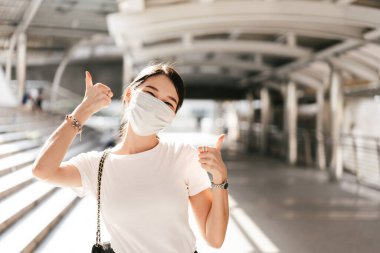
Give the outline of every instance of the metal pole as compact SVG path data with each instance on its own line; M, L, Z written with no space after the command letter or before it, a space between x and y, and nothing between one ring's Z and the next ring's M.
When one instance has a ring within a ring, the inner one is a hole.
M26 54L27 48L26 37L25 33L20 33L18 37L17 46L17 70L16 75L17 73L18 91L18 100L20 104L25 90L26 74Z
M330 179L334 180L338 180L341 178L343 170L342 157L341 137L341 133L343 118L343 93L342 82L339 74L334 69L331 74L330 99L331 123L332 154L332 158L330 164L331 170Z
M267 152L268 135L268 131L270 120L270 98L268 88L265 87L260 90L261 110L261 126L260 145L261 153L264 154Z
M316 98L318 107L316 123L316 129L317 151L317 162L319 169L324 170L325 170L326 166L325 150L324 133L323 125L324 107L324 94L325 92L324 87L320 87L317 89Z
M294 82L289 82L287 86L286 97L286 105L287 125L287 129L288 135L287 133L288 141L288 162L293 165L296 164L297 160L297 127L298 105L298 101L297 97L296 86Z

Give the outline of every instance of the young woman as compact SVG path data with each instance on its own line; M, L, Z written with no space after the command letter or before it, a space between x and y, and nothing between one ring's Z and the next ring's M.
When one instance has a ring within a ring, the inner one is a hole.
M154 64L143 69L126 89L121 98L124 104L122 114L121 141L112 148L104 163L101 192L102 217L110 235L111 247L118 253L149 253L154 252L177 253L196 253L196 240L188 222L188 202L190 201L195 218L202 235L209 245L215 248L220 248L224 242L229 216L227 182L227 169L221 157L221 148L224 135L220 135L215 146L200 147L196 148L189 144L159 138L156 134L171 123L182 104L184 97L184 87L182 79L172 66L165 64ZM80 198L90 193L96 199L98 166L103 151L88 151L73 157L69 161L61 162L78 131L78 127L72 126L72 119L83 125L91 115L110 104L113 94L109 87L100 83L93 85L91 75L86 71L86 89L83 101L46 141L33 165L33 174L39 179L74 190ZM213 176L211 183L207 171Z

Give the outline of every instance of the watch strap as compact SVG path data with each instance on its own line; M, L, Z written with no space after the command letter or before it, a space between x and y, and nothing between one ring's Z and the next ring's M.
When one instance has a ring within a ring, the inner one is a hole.
M226 179L225 178L224 182L223 182L220 184L216 184L212 181L211 180L212 186L211 184L212 188L228 189L228 180Z

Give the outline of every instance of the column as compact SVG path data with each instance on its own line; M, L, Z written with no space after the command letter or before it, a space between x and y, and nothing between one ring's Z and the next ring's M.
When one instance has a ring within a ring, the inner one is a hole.
M26 74L26 59L27 45L26 41L27 41L25 33L21 33L18 35L17 42L17 71L16 71L18 87L17 96L18 101L21 105L22 98L25 90Z
M324 95L325 91L324 87L319 87L316 92L316 98L318 109L316 117L316 134L317 146L316 148L317 154L316 153L318 169L325 170L326 166L325 150L324 133L323 125L324 109Z
M298 102L296 86L294 82L288 82L286 90L286 109L285 107L286 113L286 128L287 132L286 134L287 138L288 158L288 162L293 165L297 163L297 126L298 106Z
M247 143L246 150L247 152L251 152L253 149L253 140L254 136L252 130L253 132L254 116L254 110L255 112L253 97L254 99L253 93L252 91L248 91L246 98L248 105L248 110L247 121L248 127L247 138L246 145Z
M132 56L128 53L124 53L123 56L123 64L122 75L122 79L123 85L121 86L122 90L121 92L123 95L123 93L125 89L130 83L132 81L133 75L133 60Z
M267 152L268 144L268 133L270 121L270 114L271 106L269 93L268 88L265 87L260 90L260 95L261 115L261 128L260 141L260 145L261 153L264 154Z
M331 146L332 156L330 164L331 174L331 180L338 180L341 178L343 170L342 157L341 137L341 133L343 118L343 98L344 100L342 82L339 74L334 69L331 74L330 96L331 130L331 139L332 143Z

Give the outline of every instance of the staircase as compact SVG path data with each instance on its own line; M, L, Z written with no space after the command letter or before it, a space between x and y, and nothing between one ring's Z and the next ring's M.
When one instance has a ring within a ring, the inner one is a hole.
M12 253L21 252L36 252L39 246L60 224L65 217L81 200L69 189L56 186L36 179L31 173L32 165L42 146L48 138L64 119L64 115L45 112L35 115L17 108L3 107L0 110L0 252ZM64 161L80 153L92 150L99 150L103 148L99 141L99 132L84 125L81 143L78 136L74 140L64 159ZM55 249L54 253L60 251Z

